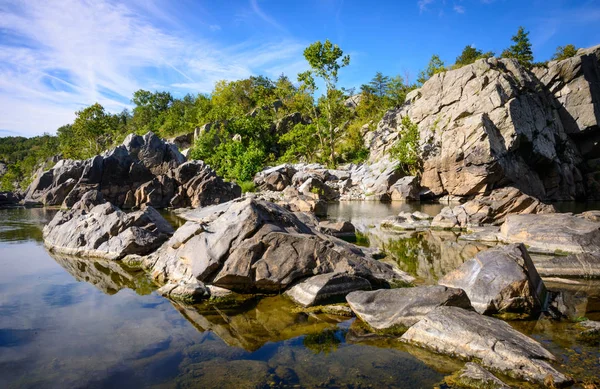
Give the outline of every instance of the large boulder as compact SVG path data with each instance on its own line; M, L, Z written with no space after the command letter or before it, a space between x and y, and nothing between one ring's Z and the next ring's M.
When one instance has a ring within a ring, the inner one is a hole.
M477 359L480 364L486 367L513 377L539 384L555 385L559 387L569 384L573 381L550 365L557 359L538 342L513 329L509 324L498 319L480 315L475 312L455 307L442 306L433 310L423 319L414 325L401 337L402 341L426 348L433 351L468 360Z
M43 229L44 244L52 251L61 254L94 257L115 260L121 259L130 254L145 255L159 247L174 231L169 224L154 208L144 206L141 210L127 214L112 204L103 200L101 194L95 190L85 194L80 201L75 204L72 209L58 212L52 220Z
M370 161L374 162L386 157L399 136L403 118L407 116L418 126L423 170L420 185L434 195L471 196L484 194L494 188L511 185L530 195L540 199L569 200L585 195L582 175L578 166L582 160L577 148L565 130L553 98L545 94L541 82L513 59L487 58L458 69L433 75L421 88L410 93L404 106L387 112L372 135Z
M531 313L538 312L544 308L546 296L546 289L524 245L519 244L493 248L479 253L472 259L467 261L457 269L447 274L440 280L438 284L464 290L468 296L474 309L481 314L490 314L508 312Z
M285 294L297 303L305 307L327 303L343 301L347 294L359 290L371 290L371 285L369 281L364 278L350 274L344 273L328 273L311 277L298 283L288 290Z
M527 215L509 215L500 228L499 239L507 243L524 243L528 248L530 252L543 253L556 253L560 254L571 253L600 253L600 222L592 221L585 217L581 217L567 213L557 213L555 214Z
M160 208L171 206L203 206L228 201L241 195L241 189L236 184L226 183L208 166L201 161L187 161L174 144L164 141L150 132L143 136L131 134L119 146L102 154L83 161L73 160L59 160L51 170L37 172L34 180L25 193L24 202L30 204L73 206L85 193L91 190L100 191L106 200L118 207L127 208L139 207L145 204Z
M343 273L367 279L373 288L385 287L391 282L399 280L410 282L412 277L372 258L358 247L333 237L320 233L312 226L306 225L292 212L276 204L251 197L180 214L188 220L161 248L144 259L144 265L159 283L203 282L239 292L278 292L284 290L304 278L327 273Z
M443 286L422 286L418 287L391 289L385 289L373 291L359 291L348 294L346 300L357 317L374 329L379 330L399 329L410 327L427 315L430 311L439 306L454 306L471 310L471 304L465 292L459 289L450 288Z
M393 201L413 201L421 199L419 193L420 190L418 178L415 176L405 176L394 183L390 188L390 199Z

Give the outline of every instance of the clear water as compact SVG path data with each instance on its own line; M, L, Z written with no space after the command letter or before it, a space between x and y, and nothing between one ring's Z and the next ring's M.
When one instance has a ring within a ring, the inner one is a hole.
M85 260L49 255L41 241L41 227L53 216L54 211L39 209L0 210L0 388L130 388L151 387L252 388L307 387L362 388L431 388L443 381L444 377L462 367L462 362L404 345L391 338L376 338L366 333L354 320L339 316L298 312L288 300L280 296L254 297L238 302L207 303L195 306L183 306L158 296L153 285L144 273L127 269L114 262ZM416 274L425 283L430 283L473 254L474 248L460 247L455 235L431 238L408 236L384 236L374 231L370 238L394 245L390 258ZM595 381L600 375L598 347L577 342L571 325L537 321L514 322L516 327L536 338L557 355L567 369ZM369 225L379 218L398 213L402 207L374 203L332 206L331 217L355 218ZM573 286L581 316L600 319L600 288L592 282ZM437 213L426 206L420 210Z

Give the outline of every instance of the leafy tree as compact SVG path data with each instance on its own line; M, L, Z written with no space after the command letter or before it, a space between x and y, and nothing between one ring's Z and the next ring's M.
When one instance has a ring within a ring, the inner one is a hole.
M421 161L419 149L419 139L420 139L418 127L416 124L412 123L408 116L404 116L402 119L401 127L399 135L399 139L389 152L392 158L398 160L400 163L399 168L406 174L415 175L419 174L421 167Z
M154 92L154 93L144 90L138 90L133 94L132 102L136 105L134 109L133 125L137 133L144 133L149 131L158 132L158 130L164 122L165 116L164 115L171 106L174 100L171 94L167 92Z
M477 49L471 45L467 45L463 50L461 54L457 57L455 63L454 68L457 68L474 63L475 61L479 59L493 57L494 53L490 51L485 53Z
M302 123L296 125L288 132L282 135L278 140L280 148L284 151L279 161L287 163L306 162L314 161L316 158L316 153L319 146L319 141L317 136L317 126L314 124L300 124Z
M112 144L112 138L111 115L107 114L104 109L98 102L76 113L76 118L71 126L63 126L58 131L59 142L67 147L62 147L63 157L77 159L85 159L98 154L103 151Z
M373 78L369 83L368 87L369 86L375 95L379 97L383 97L387 94L388 88L390 81L390 76L384 76L381 72L377 72Z
M304 50L304 56L312 70L299 74L299 81L304 83L314 90L316 89L313 74L322 79L326 87L326 92L319 101L319 106L324 108L327 128L327 136L320 139L326 139L329 155L329 164L335 165L335 154L336 128L340 123L336 121L342 108L333 105L340 104L340 96L344 95L337 89L338 73L341 68L349 65L350 61L349 55L344 55L342 49L337 45L332 44L328 39L323 43L319 41L312 44Z
M565 46L558 46L555 53L552 57L551 59L554 60L559 61L570 58L576 55L577 53L577 48L572 44L568 44Z
M519 27L517 34L510 39L515 43L507 49L502 52L502 58L513 58L517 60L521 65L527 68L531 68L534 57L533 56L532 47L531 43L529 39L529 32L525 31L524 27Z
M406 99L406 95L412 90L416 88L416 86L406 84L401 76L398 75L392 78L391 78L388 84L387 95L390 103L390 107L403 105Z
M426 69L420 72L418 77L417 82L422 85L434 75L440 73L444 72L447 70L445 66L443 61L438 57L440 56L433 54Z

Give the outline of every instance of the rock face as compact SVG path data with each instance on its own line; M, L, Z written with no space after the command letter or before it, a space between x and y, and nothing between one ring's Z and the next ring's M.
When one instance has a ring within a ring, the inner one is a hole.
M396 280L412 281L412 277L395 271L389 266L373 259L356 246L320 233L313 227L305 224L293 213L278 205L253 198L248 198L192 211L181 215L189 221L177 230L173 236L161 248L144 259L144 266L151 271L152 277L162 284L195 283L199 281L239 292L277 292L285 289L304 278L327 273L343 273L367 279L373 288L385 286L390 282Z
M533 313L538 312L544 308L546 297L546 289L524 245L520 244L497 247L478 253L474 258L466 262L457 269L447 274L440 280L438 284L464 290L469 298L474 309L481 314L490 314L506 312Z
M297 303L305 307L327 303L343 301L345 296L349 293L359 290L371 290L371 285L369 281L361 277L345 273L329 273L311 277L297 284L288 290L285 294Z
M579 167L583 159L575 143L571 138L559 112L560 105L555 96L544 92L544 84L513 60L490 58L481 60L462 68L435 75L420 88L407 95L407 104L386 114L372 137L377 139L372 148L370 160L375 161L384 157L397 139L403 116L407 116L419 126L421 152L424 168L420 185L437 197L446 194L456 196L480 195L496 188L511 185L530 195L540 199L568 200L586 196L582 173Z
M492 191L489 195L476 198L458 206L452 207L445 207L434 219L431 226L434 228L451 229L464 229L472 227L487 225L500 225L505 219L508 214L534 214L555 213L555 208L551 205L545 204L533 197L525 194L515 188L509 187Z
M346 300L357 317L376 330L383 330L398 327L410 327L426 316L430 311L439 306L454 306L471 310L471 303L463 290L440 286L423 286L417 287L379 290L366 292L362 291L350 293L346 296Z
M70 210L58 212L52 220L44 227L43 232L44 243L50 250L62 254L83 256L117 260L129 254L145 255L151 252L161 245L173 232L172 228L154 208L144 206L141 210L127 214L110 203L103 200L100 192L92 191L87 193Z
M19 195L12 192L0 192L0 207L6 207L18 205L20 199Z
M555 357L537 342L515 330L507 323L491 317L481 316L475 312L453 307L438 307L429 313L425 318L414 325L401 337L402 341L420 346L441 353L468 360L475 358L484 366L517 378L540 384L546 384L551 382L557 386L562 386L572 382L570 378L561 373L551 366L550 362L555 361Z
M185 162L185 158L173 143L166 143L151 132L143 136L129 135L120 146L84 161L70 160L61 160L52 169L38 173L35 179L26 192L24 202L71 207L87 192L91 190L100 191L106 200L118 207L129 208L138 207L144 204L160 208L171 206L203 206L228 201L241 195L241 189L237 185L224 182L211 168L200 161Z
M580 217L570 214L556 213L558 214L528 215L509 215L501 227L499 236L500 240L509 243L523 242L527 246L530 252L543 253L595 253L600 255L600 222L595 222L584 217Z
M550 256L538 256L535 258L536 262L536 268L541 276L548 277L555 277L600 278L600 253L579 253L575 254Z

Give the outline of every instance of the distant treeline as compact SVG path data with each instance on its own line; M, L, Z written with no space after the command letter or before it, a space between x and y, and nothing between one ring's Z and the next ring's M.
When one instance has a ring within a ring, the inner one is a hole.
M317 162L333 166L342 163L363 161L369 153L363 146L363 132L373 129L386 111L404 103L407 93L421 85L435 74L467 65L479 59L494 56L493 52L480 50L470 45L466 46L453 65L447 68L438 55L433 55L426 69L419 73L416 82L410 82L407 77L385 75L378 71L370 82L361 86L359 90L338 88L338 71L350 64L350 58L337 46L328 41L312 43L303 53L311 69L300 74L293 81L283 74L275 80L262 76L252 76L246 79L234 81L218 81L210 94L187 95L182 98L175 98L168 92L136 91L131 101L135 108L117 113L108 113L98 102L76 113L75 122L58 128L56 136L46 135L31 138L15 137L0 138L0 160L8 163L8 171L0 180L0 190L23 190L30 182L35 169L56 154L63 158L82 159L88 158L118 144L130 133L142 134L151 131L164 138L192 132L208 123L213 124L197 138L190 157L204 160L226 178L242 183L251 180L254 174L267 165L282 162ZM514 58L527 68L543 64L535 64L527 32L521 27L512 39L513 44L501 53L501 57ZM411 123L405 122L407 141L399 147L395 156L400 159L405 170L414 172L419 162L415 152L418 135ZM572 45L559 47L552 59L564 59L576 54L577 49ZM354 106L347 104L347 98L359 93ZM325 86L324 90L318 92L316 79L320 79Z

